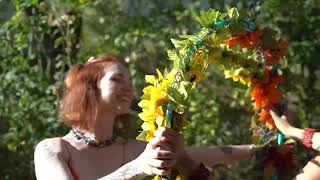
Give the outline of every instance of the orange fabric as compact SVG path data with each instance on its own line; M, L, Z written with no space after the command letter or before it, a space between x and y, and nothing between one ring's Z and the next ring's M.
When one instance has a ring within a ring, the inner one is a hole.
M121 166L123 166L125 163L126 156L125 155L126 151L125 150L125 142L123 145L123 151L122 155L123 159L122 157L122 162Z
M69 169L72 175L74 180L80 180L80 179L73 167L72 168L71 155L69 149L68 149L66 144L65 144L64 140L62 140L66 150L67 150L68 156L69 157L67 163ZM122 158L123 156L121 165L122 167L125 163L126 157L125 153L126 155L126 153L125 142L123 145Z
M77 174L73 168L71 162L71 158L69 158L67 163L69 168L74 180L80 180L79 176Z
M69 169L72 175L74 180L80 180L80 179L76 172L72 166L71 159L71 155L69 150L67 146L68 145L66 145L64 140L62 140L63 143L66 150L68 154L68 158L69 156L67 163Z

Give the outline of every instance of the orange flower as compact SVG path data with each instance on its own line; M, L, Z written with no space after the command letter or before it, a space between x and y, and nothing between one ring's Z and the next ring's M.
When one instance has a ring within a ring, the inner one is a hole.
M276 127L272 117L269 112L269 108L265 108L267 109L262 109L264 110L260 112L259 115L259 120L262 122L266 123L267 126L270 130L275 128Z
M269 112L269 106L272 105L276 105L280 104L282 92L277 86L280 83L284 80L283 76L279 76L271 71L273 70L269 68L270 69L265 69L265 72L264 77L261 81L256 79L254 83L253 88L250 95L255 102L255 109L260 110L258 109L263 109L263 111L259 113L259 120L262 122L266 123L269 129L271 129L275 128L275 126L272 118Z
M260 37L263 33L263 31L251 31L253 32L248 32L244 34L232 37L230 39L226 40L225 39L225 44L227 44L230 48L234 47L238 44L243 48L253 48L260 45L261 43Z
M266 48L264 50L264 56L266 60L267 64L274 64L278 63L279 60L287 53L288 47L288 42L283 40L279 42L279 47L278 49Z
M251 93L251 97L255 100L255 107L256 109L265 108L273 104L277 104L280 102L282 93L280 89L276 88L275 86L256 84Z

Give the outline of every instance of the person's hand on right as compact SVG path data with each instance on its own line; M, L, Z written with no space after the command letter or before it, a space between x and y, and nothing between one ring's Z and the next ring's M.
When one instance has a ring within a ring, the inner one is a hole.
M280 117L274 110L270 110L270 114L272 117L278 130L282 132L285 136L293 138L301 139L302 138L303 130L295 127L291 125L288 121L286 116L284 115L283 115Z
M272 117L276 126L280 132L281 131L284 135L289 136L291 136L291 133L290 133L294 127L290 124L289 123L286 116L284 115L283 115L280 117L274 110L270 110L270 114Z

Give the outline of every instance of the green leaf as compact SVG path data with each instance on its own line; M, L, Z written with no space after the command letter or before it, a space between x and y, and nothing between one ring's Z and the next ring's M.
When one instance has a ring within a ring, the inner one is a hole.
M287 139L286 139L284 143L285 144L296 144L297 143L296 140L295 140L291 138Z
M218 11L214 9L210 9L207 11L202 11L201 10L200 15L197 19L201 24L203 26L208 28L212 26L216 21L220 15L221 13Z
M187 39L194 42L195 41L196 41L198 37L196 36L198 35L180 35L179 37L183 39Z
M229 9L227 13L230 19L237 19L239 16L239 14L236 8L232 7L234 8Z
M183 83L179 83L178 87L177 91L178 90L181 95L184 95L182 96L185 100L188 96L188 93Z
M180 66L182 61L179 55L176 51L172 50L168 50L167 52L169 60L173 61L173 70L177 71L180 67L181 68L181 66Z
M167 178L157 175L153 177L153 180L167 180Z
M283 69L287 68L288 64L287 57L286 59L285 57L281 59L279 63L281 69Z
M167 50L167 53L169 60L173 61L175 64L179 62L180 61L180 57L179 56L175 50Z
M174 108L176 112L180 114L184 113L186 108L188 104L188 96L189 98L188 92L190 92L192 87L192 83L186 81L182 81L178 84L174 84L169 90L169 95L170 100L174 102Z
M282 70L279 68L277 68L277 73L280 77L283 73Z
M193 42L191 42L188 40L177 40L172 38L170 39L173 44L175 48L180 49L186 46L187 46L192 43Z
M219 15L219 19L223 19L228 16L228 13L222 13Z
M147 134L145 133L147 132L141 132L136 138L137 140L146 141Z

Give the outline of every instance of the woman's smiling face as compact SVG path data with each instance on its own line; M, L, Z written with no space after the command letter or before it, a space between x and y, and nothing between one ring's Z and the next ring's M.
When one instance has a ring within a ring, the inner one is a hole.
M128 71L124 66L119 63L116 63L106 67L104 76L101 79L98 83L98 87L100 88L101 92L102 104L105 104L107 109L105 110L115 110L117 115L129 113L130 107L133 97L133 88L131 79Z

